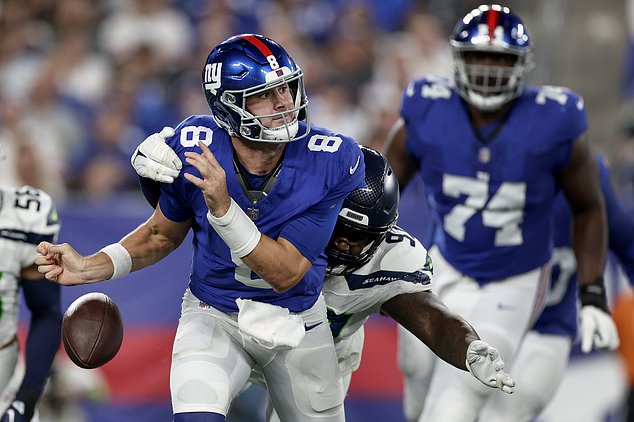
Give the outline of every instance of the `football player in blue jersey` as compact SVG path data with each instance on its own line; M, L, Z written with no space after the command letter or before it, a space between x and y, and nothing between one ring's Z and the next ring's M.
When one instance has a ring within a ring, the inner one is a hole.
M272 400L283 421L344 421L342 384L321 292L326 266L325 248L346 195L364 184L364 166L360 149L353 139L308 123L302 71L284 49L273 40L257 34L233 35L210 52L202 73L204 90L212 115L192 116L178 125L168 143L184 167L171 184L161 184L160 201L151 218L121 240L86 258L77 254L70 245L39 244L39 270L49 279L67 285L90 283L119 277L159 261L181 243L190 229L193 233L194 252L189 285L183 299L182 310L173 348L170 385L175 422L223 421L233 398L243 389L255 364L262 366Z
M513 393L514 382L504 371L504 363L497 350L483 341L466 321L447 310L431 291L432 264L427 252L420 242L395 225L398 214L399 193L398 182L391 168L383 156L372 148L362 147L366 172L364 187L355 190L346 197L326 251L328 266L323 292L328 310L328 317L346 392L353 373L360 365L364 336L364 324L371 315L379 312L388 315L407 329L441 358L453 366L468 371L486 386L498 388L507 393ZM146 197L152 207L157 207L160 195L160 182L169 183L179 174L180 164L166 142L173 130L167 127L160 133L150 135L138 148L144 155L131 158L137 173L145 175L139 179ZM255 367L252 381L264 385L261 368ZM271 413L268 421L277 421L277 414Z
M569 89L554 87L525 87L524 75L533 66L531 37L522 21L505 6L483 5L470 12L458 22L451 39L455 71L453 81L436 78L425 78L411 82L404 92L401 108L401 118L391 133L386 153L403 189L417 172L423 179L436 227L430 254L435 265L436 292L449 307L472 323L481 336L497 346L503 356L514 356L525 333L540 310L549 278L553 236L551 213L557 193L563 190L573 214L574 252L577 260L582 305L581 318L588 329L581 333L598 346L612 346L613 323L608 312L602 275L606 253L607 230L596 162L586 139L587 119L583 100ZM491 392L436 359L421 343L401 329L400 344L400 363L405 376L406 417L412 421L474 421Z
M37 403L43 391L55 356L59 348L62 320L59 285L43 281L34 263L37 254L36 247L39 242L45 240L54 241L60 228L57 210L50 196L41 190L25 186L19 188L0 188L0 273L0 392L3 401L0 405L3 412L0 422L23 422L32 421ZM12 385L19 353L17 337L20 288L22 291L26 305L32 314L26 344L24 375L19 385Z
M409 330L443 359L458 368L471 371L473 375L487 385L497 387L508 393L513 391L513 381L500 373L499 380L495 372L503 371L503 363L497 351L483 342L468 323L450 312L431 292L432 265L426 250L418 240L396 226L399 198L398 182L385 157L374 149L361 146L366 171L364 187L355 190L346 197L330 240L325 251L328 258L327 274L323 290L328 310L328 319L335 342L339 364L347 388L351 373L359 367L363 340L363 326L371 314L380 312L390 316ZM180 170L180 165L166 143L166 138L173 132L171 128L165 128L160 133L152 134L137 149L144 151L142 158L132 157L132 164L141 176L140 181L146 198L152 207L157 207L160 195L160 184L154 182L171 183ZM497 366L486 366L487 362L498 361Z
M575 258L572 248L571 223L572 217L570 208L563 195L559 194L556 200L553 212L555 234L554 239L553 270L543 312L523 341L512 366L513 373L519 385L514 396L507 398L492 396L481 413L482 420L494 422L512 421L527 422L534 420L555 395L566 368L571 347L578 337L578 278ZM634 221L621 207L611 186L609 172L606 164L603 160L599 160L602 193L605 201L608 225L609 249L618 259L630 283L634 285ZM583 334L583 330L590 329L581 322L582 340L581 348L583 352L589 352L593 346L591 333ZM617 346L618 336L612 332L608 337L596 339L606 347L613 348Z

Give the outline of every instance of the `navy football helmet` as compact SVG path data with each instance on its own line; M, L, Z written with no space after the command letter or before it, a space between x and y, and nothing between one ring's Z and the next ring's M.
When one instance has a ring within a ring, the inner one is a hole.
M344 201L333 234L332 239L342 236L352 239L363 239L366 243L360 255L354 255L340 250L331 243L326 248L326 253L328 257L328 275L338 275L348 273L362 266L369 261L389 231L396 223L398 215L399 193L399 187L397 178L384 156L372 148L361 147L365 165L365 180L366 186L355 190L348 195Z
M307 117L307 99L304 87L302 70L295 63L286 50L273 40L258 34L240 34L227 39L215 47L208 56L202 74L204 94L213 116L217 123L232 135L252 141L276 143L283 143L303 138L308 134L310 127ZM249 96L257 96L268 90L287 84L295 101L292 109L265 115L254 115L247 110L246 101ZM264 127L259 119L283 117L284 122L280 127L270 128ZM302 134L298 134L300 120L305 120L306 124Z
M534 66L531 40L527 29L519 17L513 14L509 8L494 4L495 5L482 5L468 13L456 26L450 40L454 61L454 77L457 91L466 101L481 110L495 110L520 95L523 89L525 74ZM514 58L513 66L497 66L482 64L466 64L464 55L471 52L482 52L494 54L504 54Z

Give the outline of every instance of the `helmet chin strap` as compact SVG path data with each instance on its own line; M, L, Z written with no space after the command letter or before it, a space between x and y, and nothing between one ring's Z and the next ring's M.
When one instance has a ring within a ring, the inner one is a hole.
M282 126L275 128L268 128L262 129L262 140L273 141L288 142L292 141L297 133L299 128L299 124L296 118L291 123L287 124L283 124Z

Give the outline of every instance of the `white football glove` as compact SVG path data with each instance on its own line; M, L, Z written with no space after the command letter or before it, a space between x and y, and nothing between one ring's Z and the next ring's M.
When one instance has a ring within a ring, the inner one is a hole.
M177 155L166 143L166 139L171 138L175 132L173 128L169 127L164 127L159 133L155 133L147 137L136 149L131 158L131 163L138 175L144 177L163 183L172 183L179 174L183 164Z
M508 373L503 370L505 364L496 348L489 346L489 344L481 340L474 340L469 344L466 355L466 365L470 373L476 378L484 384L490 387L499 389L506 393L511 394L514 392L515 383Z
M593 346L598 349L615 350L619 345L619 339L617 330L613 321L609 314L597 307L589 305L582 306L580 315L581 337L581 349L583 353L588 353L592 350Z

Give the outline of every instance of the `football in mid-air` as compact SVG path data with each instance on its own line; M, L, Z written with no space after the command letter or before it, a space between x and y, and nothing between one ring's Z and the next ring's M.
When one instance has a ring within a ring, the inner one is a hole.
M94 292L85 294L76 299L68 308L63 316L62 333L63 344L67 354L74 363L80 367L91 369L96 368L110 361L117 353L122 343L123 335L123 323L119 309L112 299L103 293Z

